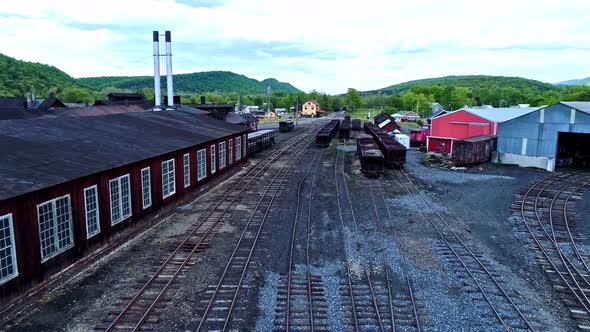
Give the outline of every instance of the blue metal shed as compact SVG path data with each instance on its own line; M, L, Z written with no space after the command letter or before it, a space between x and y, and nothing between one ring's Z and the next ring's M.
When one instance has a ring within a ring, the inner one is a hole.
M551 171L555 170L558 155L559 139L563 133L575 133L586 134L590 133L590 102L559 102L513 119L500 124L497 146L497 151L494 157L495 162L541 168Z

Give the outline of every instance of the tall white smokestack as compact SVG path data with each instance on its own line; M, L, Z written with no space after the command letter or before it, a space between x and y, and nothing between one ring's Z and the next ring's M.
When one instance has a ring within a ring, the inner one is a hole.
M154 63L154 81L155 101L155 105L154 110L158 111L161 110L161 91L160 68L160 57L159 50L160 46L159 41L159 31L153 31L153 41Z
M165 31L166 53L166 57L167 79L167 87L168 105L168 109L173 109L174 103L173 75L172 72L172 63L171 40L171 35L170 31Z

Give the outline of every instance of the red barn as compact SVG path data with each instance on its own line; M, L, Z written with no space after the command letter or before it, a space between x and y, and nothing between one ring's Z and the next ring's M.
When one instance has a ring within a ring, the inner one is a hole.
M432 119L431 130L430 136L427 137L427 145L428 151L443 153L452 153L454 140L460 140L476 136L485 135L498 135L498 124L531 112L539 108L464 108L453 112L442 115Z

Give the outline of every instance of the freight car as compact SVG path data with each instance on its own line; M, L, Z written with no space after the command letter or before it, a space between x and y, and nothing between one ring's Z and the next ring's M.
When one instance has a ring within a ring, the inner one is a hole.
M340 126L339 131L339 138L343 139L347 139L350 138L350 134L351 122L350 116L345 116L345 117Z
M365 131L373 137L377 145L381 151L384 157L384 162L387 167L392 168L404 168L406 157L406 148L401 144L384 132L382 129L370 122L365 122L364 127Z
M253 132L248 134L248 143L247 141L248 154L254 153L271 146L275 143L275 130L258 130L260 131Z
M491 161L492 154L496 149L496 136L492 135L481 135L459 140L455 140L453 143L452 159L456 165L469 165L487 162Z
M384 166L384 157L376 144L373 143L369 145L364 145L360 147L360 152L361 172L367 177L378 177L383 174Z
M295 122L287 120L289 121L280 121L279 124L279 131L282 132L289 132L293 130L294 127L294 123Z
M335 136L340 124L340 120L332 120L322 127L316 135L316 145L319 147L328 147L332 138Z
M360 119L352 119L352 130L355 131L361 131L362 129L362 124Z
M422 146L426 144L426 137L430 135L430 130L429 126L422 126L422 128L418 129L411 129L409 133L410 139L410 145L413 147L418 147Z

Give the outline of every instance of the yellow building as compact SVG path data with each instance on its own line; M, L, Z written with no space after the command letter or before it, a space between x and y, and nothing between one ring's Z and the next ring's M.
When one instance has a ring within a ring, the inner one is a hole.
M317 101L313 100L307 102L302 105L301 115L304 117L315 117L320 113L321 113L320 105Z

